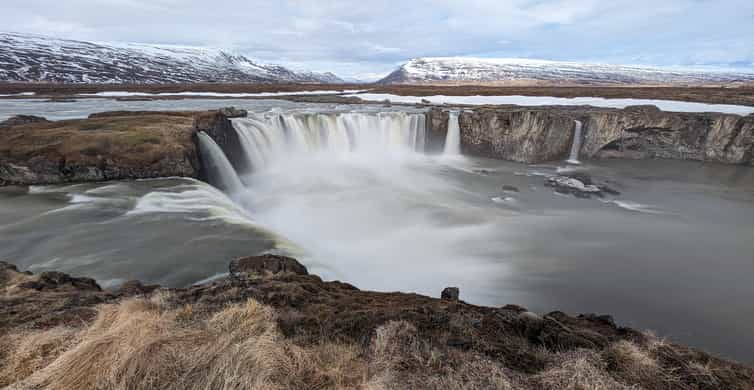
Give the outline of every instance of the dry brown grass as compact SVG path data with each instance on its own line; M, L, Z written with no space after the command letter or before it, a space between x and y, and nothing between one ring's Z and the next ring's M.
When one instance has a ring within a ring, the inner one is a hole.
M471 353L433 347L419 337L417 329L406 321L392 321L378 328L371 342L370 355L370 378L366 388L375 389L407 389L420 388L443 389L513 389L510 379L505 369L499 364Z
M626 390L630 389L637 390L641 388L637 386L629 386L619 382L606 371L605 363L596 352L582 349L559 354L555 359L556 364L534 377L536 388L547 390Z
M634 384L640 384L649 389L660 388L664 388L665 382L671 382L673 378L665 372L648 350L643 349L634 343L626 340L621 340L609 346L603 353L603 357L610 368L612 370L627 383Z
M0 355L4 364L0 368L0 386L5 386L22 379L45 367L55 360L58 356L77 343L79 330L71 327L60 326L44 330L17 332L4 337L0 346Z
M351 388L364 379L365 367L360 361L356 347L332 343L303 348L284 340L278 330L273 309L250 300L242 304L230 306L206 319L192 323L180 323L194 309L184 306L170 310L158 294L154 299L130 299L116 305L103 305L94 323L81 334L80 341L48 365L58 355L49 352L22 371L11 367L14 377L9 377L10 382L36 372L13 388L84 389L243 389L300 388ZM33 350L42 345L29 339L23 345L30 345L23 350ZM23 357L34 353L17 354L19 362L27 362Z
M447 346L445 338L428 337L407 321L390 321L377 327L366 344L322 340L312 343L285 337L280 331L278 313L272 308L252 300L218 308L200 303L180 304L162 289L150 297L130 298L119 303L99 305L97 317L90 324L79 329L58 326L45 330L16 331L0 337L0 386L9 385L9 389L296 389L505 389L593 390L725 388L726 382L720 380L720 368L711 361L685 360L679 374L660 359L672 351L673 346L650 336L645 342L616 341L603 349L556 352L542 348L539 352L544 368L532 373L513 370L505 358L494 359L475 350ZM526 340L511 335L511 347Z

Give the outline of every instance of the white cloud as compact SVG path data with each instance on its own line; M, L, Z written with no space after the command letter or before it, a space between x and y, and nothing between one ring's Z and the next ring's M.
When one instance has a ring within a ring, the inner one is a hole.
M231 48L263 61L293 64L299 67L334 71L344 76L387 73L398 63L410 57L476 55L612 62L642 62L661 65L714 64L751 64L754 60L754 3L750 0L616 0L612 1L586 0L414 0L364 0L357 2L346 0L313 1L297 0L271 2L235 0L194 1L180 0L67 0L64 7L59 0L3 0L0 24L2 30L46 34L76 39L217 46Z

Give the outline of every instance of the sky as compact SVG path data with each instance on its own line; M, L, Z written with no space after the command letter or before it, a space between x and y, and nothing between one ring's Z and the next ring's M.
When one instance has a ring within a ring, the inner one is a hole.
M685 67L701 66L754 70L754 0L466 0L462 1L406 0L319 0L261 1L239 0L2 0L0 7L0 30L7 32L32 33L79 40L203 46L225 48L264 62L283 64L297 70L331 71L342 77L369 80L384 76L410 58L436 56L504 57Z

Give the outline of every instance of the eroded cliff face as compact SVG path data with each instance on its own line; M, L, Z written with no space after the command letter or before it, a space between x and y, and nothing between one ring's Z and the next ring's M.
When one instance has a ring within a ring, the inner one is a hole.
M461 131L461 149L463 153L528 163L566 158L573 136L574 120L561 112L553 111L513 110L482 109L462 112L459 117L459 124Z
M730 164L754 165L752 154L754 147L754 115L743 116L714 113L679 113L659 111L655 106L637 106L624 109L603 109L587 107L502 107L480 108L462 112L459 118L461 134L461 150L466 154L529 163L565 159L569 153L573 139L576 119L583 122L582 145L579 155L581 159L606 158L659 158L709 161ZM433 109L428 112L428 134L432 137L443 133L438 124L443 119L441 110Z
M709 161L731 164L751 164L754 141L754 117L712 113L681 113L663 112L652 106L638 106L625 109L599 112L590 112L583 116L585 137L580 154L586 158L604 158L609 157L632 158L660 158Z

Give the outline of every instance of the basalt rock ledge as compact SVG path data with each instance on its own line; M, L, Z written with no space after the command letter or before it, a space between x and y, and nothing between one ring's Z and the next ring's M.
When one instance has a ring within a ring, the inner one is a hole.
M575 120L583 122L582 143L579 155L580 159L618 158L638 159L655 158L705 161L729 164L754 165L754 115L743 116L718 113L685 113L661 111L653 106L634 106L623 109L608 109L589 107L568 107L562 106L540 107L490 106L461 111L459 118L462 152L470 155L530 163L565 159L569 154L575 131ZM428 112L428 133L435 138L435 143L443 144L447 129L442 120L448 116L444 109L434 108Z

